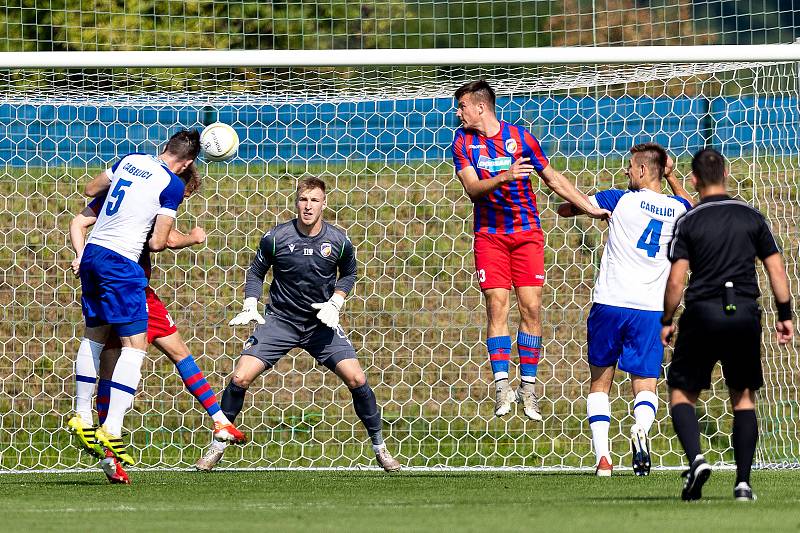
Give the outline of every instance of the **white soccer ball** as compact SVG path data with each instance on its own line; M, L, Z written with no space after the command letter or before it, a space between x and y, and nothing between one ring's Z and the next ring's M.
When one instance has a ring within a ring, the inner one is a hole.
M204 158L213 161L224 161L230 159L236 155L239 144L239 139L237 133L230 125L221 122L217 122L207 126L202 132L200 137L200 141L203 152Z

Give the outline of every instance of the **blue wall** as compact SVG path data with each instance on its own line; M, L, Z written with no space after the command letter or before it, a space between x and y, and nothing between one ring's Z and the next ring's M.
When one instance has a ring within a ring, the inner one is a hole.
M13 166L80 165L103 166L120 155L133 151L152 151L178 127L201 127L206 115L235 126L242 141L239 153L240 160L279 160L312 159L341 161L347 159L395 162L450 159L449 146L457 124L451 98L392 101L229 106L208 110L186 107L115 108L66 105L0 105L0 159ZM628 97L595 99L590 97L505 98L498 102L502 119L529 125L550 156L582 157L624 155L633 143L654 139L674 153L692 152L704 145L707 136L730 157L752 153L797 154L800 114L796 97L720 97L710 101L694 97Z

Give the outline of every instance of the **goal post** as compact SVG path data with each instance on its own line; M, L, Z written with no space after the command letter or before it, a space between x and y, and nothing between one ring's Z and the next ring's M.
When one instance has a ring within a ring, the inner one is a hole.
M454 173L449 147L456 127L453 91L467 81L486 78L497 91L499 118L526 126L539 138L553 165L587 193L626 183L621 171L630 146L641 141L659 141L678 162L678 173L686 178L692 152L710 144L729 158L731 192L765 213L782 247L793 294L800 288L800 124L799 45L763 46L403 50L0 53L0 196L3 218L0 354L0 471L84 468L95 463L72 447L63 426L74 388L72 366L82 329L79 283L70 272L69 219L86 203L80 192L87 178L130 151L155 152L176 128L198 128L217 120L233 125L241 140L238 157L228 162L202 164L204 184L179 213L178 228L203 227L209 235L204 246L156 254L152 286L164 301L212 387L220 395L250 329L226 325L242 301L245 270L264 231L292 217L295 180L306 173L322 176L329 188L327 219L347 230L357 251L358 279L342 319L383 409L387 442L404 465L423 468L585 468L594 466L584 402L588 380L585 322L605 236L604 223L555 217L558 198L541 184L536 192L546 239L546 280L543 303L543 358L538 375L544 423L528 422L516 411L501 420L493 416L482 297L475 282L472 252L472 207ZM253 437L247 446L229 448L222 466L234 468L352 468L372 465L371 449L343 385L306 355L294 351L252 386L238 423ZM125 424L142 467L189 467L210 441L209 422L166 358L151 349L143 367L143 384ZM764 315L763 359L766 385L759 396L760 441L756 461L763 467L800 464L800 355L796 344L778 346L773 336L774 306L761 269ZM702 443L713 463L732 464L731 412L719 373L700 404ZM629 462L627 434L632 423L630 385L620 374L612 391L612 453L615 465ZM659 383L660 410L652 432L654 468L680 466L683 454L667 417L665 383ZM511 378L518 381L513 350Z

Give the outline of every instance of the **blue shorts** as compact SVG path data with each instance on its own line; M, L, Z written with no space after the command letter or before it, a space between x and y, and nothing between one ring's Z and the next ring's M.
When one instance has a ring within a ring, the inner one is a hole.
M591 365L602 367L617 366L622 370L638 377L658 378L661 374L663 355L663 348L660 337L661 329L660 318L663 312L632 309L595 303L592 307L587 322L588 360Z
M148 317L145 291L147 280L143 269L135 262L109 249L89 243L83 253L80 268L82 291L81 303L83 313L87 326L94 327L106 324L121 325L143 322L143 327L127 328L121 334L128 336L146 331Z

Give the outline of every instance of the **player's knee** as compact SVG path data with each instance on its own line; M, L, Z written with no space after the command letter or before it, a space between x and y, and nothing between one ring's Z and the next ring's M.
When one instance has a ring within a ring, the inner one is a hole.
M244 389L248 389L252 381L249 377L236 373L235 372L230 382L239 387Z
M344 376L343 380L346 386L350 389L358 388L364 385L367 381L365 373L363 371L359 371L349 375Z

